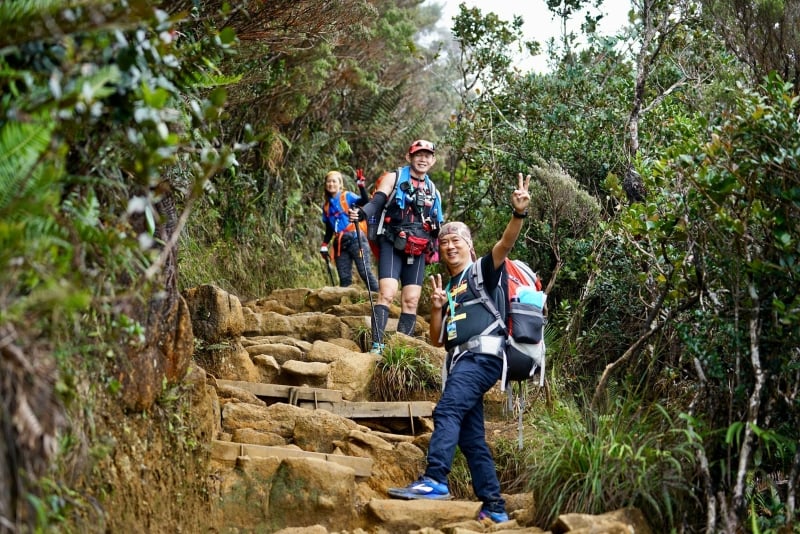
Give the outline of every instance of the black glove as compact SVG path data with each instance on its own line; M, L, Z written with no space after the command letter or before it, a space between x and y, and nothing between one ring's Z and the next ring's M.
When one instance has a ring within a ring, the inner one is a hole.
M366 220L366 215L364 211L361 207L352 207L349 212L349 220L352 222L356 222Z

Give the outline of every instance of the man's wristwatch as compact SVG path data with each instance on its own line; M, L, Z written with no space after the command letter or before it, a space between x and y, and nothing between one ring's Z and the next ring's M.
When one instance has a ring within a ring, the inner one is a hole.
M514 218L524 219L528 216L528 212L527 208L524 212L520 213L519 213L515 210L514 210L512 206L512 214Z

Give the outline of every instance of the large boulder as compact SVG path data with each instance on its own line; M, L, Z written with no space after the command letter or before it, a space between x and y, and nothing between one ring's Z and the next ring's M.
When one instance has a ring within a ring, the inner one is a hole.
M313 387L324 387L327 381L330 367L329 364L318 362L303 362L294 360L290 360L283 364L281 368L282 374L285 378L284 382L290 385Z
M256 299L258 300L253 300L242 303L245 310L249 309L250 310L257 313L274 312L285 315L289 315L297 311L282 304L278 301L274 299Z
M389 532L410 532L414 530L429 527L440 528L453 523L473 520L477 518L481 506L481 502L424 500L408 501L385 499L376 499L369 502L368 510L379 522L382 528ZM474 525L480 529L480 524Z
M209 373L215 377L221 379L254 382L260 382L261 372L256 367L247 351L237 342L231 341L226 343L220 343L198 350L195 355L196 361Z
M223 431L233 432L239 429L250 428L258 431L275 433L285 438L291 438L294 431L295 420L301 408L283 404L277 404L270 407L265 407L243 403L228 403L223 406L221 414Z
M259 406L266 407L266 403L257 397L251 392L232 385L218 385L217 389L217 393L220 398L227 399L233 399L239 402L247 403Z
M244 330L244 317L241 303L237 297L213 285L208 284L184 290L182 294L186 301L189 309L194 335L210 343L215 343L223 339L241 336Z
M280 306L291 309L295 312L303 311L307 295L312 291L307 288L286 288L284 289L274 289L267 298L276 301Z
M367 300L366 291L352 286L348 287L326 287L316 291L312 291L306 296L304 310L314 312L326 312L331 307L344 304L350 304L358 302L363 302Z
M380 356L375 354L350 351L348 355L339 358L331 364L326 387L329 389L340 390L344 399L354 401L364 400L368 398L369 391Z
M279 435L271 432L260 431L249 428L240 428L233 431L231 441L238 443L267 446L284 446L287 444L287 440Z
M292 333L297 337L305 340L311 342L318 340L325 340L337 338L345 338L350 337L350 330L344 322L336 316L328 314L308 312L310 313L301 313L286 317L292 327Z
M339 344L323 340L316 340L313 344L307 356L308 360L316 362L332 363L342 359L350 357L353 351Z
M275 359L274 357L265 355L257 355L252 357L253 363L259 372L260 374L260 382L267 383L273 383L280 375L281 371L281 367Z
M301 361L305 360L305 352L296 346L283 343L263 343L261 344L250 345L245 347L247 351L251 356L266 355L274 358L276 362L282 364L290 360L297 360Z
M267 458L244 458L238 462L236 468L219 468L217 477L220 482L215 499L220 524L224 525L230 531L256 532L270 524L273 514L281 511L271 509L269 499L273 481L281 463L280 459L273 457Z
M322 460L306 458L285 458L281 464L271 485L269 499L270 509L281 511L271 515L271 524L278 528L312 525L320 525L339 530L353 528L357 517L355 513L355 471L351 468Z
M632 531L638 534L652 534L652 530L641 511L636 508L630 507L609 512L599 515L594 515L574 513L560 515L552 527L554 534L570 533L587 534L594 532L602 532L612 534L627 534Z
M346 440L352 431L365 431L369 430L351 420L324 410L304 410L297 414L292 434L293 442L303 450L312 452L333 453L336 441Z
M360 434L353 432L346 443L339 443L343 452L348 455L372 458L374 462L372 468L372 473L367 482L370 488L384 497L388 488L405 485L418 478L420 474L424 472L426 455L422 449L408 442L400 442L388 449L380 443L376 444L376 436L370 433Z
M250 336L257 335L290 335L294 333L294 327L289 319L290 316L283 315L275 312L266 312L262 313L248 312L245 326L243 329L243 333Z
M310 350L312 345L310 342L304 341L288 335L252 335L250 336L239 338L244 347L249 347L255 345L261 345L280 344L292 346L297 348L304 353L306 353Z

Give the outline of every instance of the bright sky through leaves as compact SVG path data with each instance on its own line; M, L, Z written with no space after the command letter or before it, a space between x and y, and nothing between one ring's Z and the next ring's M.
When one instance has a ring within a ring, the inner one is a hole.
M442 5L442 17L440 23L448 31L452 26L452 19L458 12L459 4L464 3L468 8L477 7L484 13L494 12L503 20L510 21L514 15L520 15L524 21L523 30L525 39L540 41L543 52L536 57L523 62L522 67L532 69L540 72L546 70L546 43L551 38L560 36L561 24L548 9L545 0L426 0L430 4ZM612 34L628 23L628 13L631 8L631 0L604 0L600 10L589 5L573 16L568 27L569 31L581 34L580 27L588 10L593 16L603 12L603 17L599 24L599 33L607 35Z

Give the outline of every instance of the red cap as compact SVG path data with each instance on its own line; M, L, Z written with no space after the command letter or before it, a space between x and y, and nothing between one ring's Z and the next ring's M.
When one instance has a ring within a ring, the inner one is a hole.
M408 152L410 155L422 150L428 151L435 154L435 146L432 142L425 140L415 140L410 146Z

